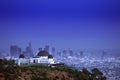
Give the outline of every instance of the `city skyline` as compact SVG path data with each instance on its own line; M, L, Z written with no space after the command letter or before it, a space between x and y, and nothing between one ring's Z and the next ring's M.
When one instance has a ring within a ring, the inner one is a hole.
M47 45L54 46L52 47L57 47L57 49L62 49L62 50L70 48L73 49L120 49L120 35L119 37L120 31L120 8L119 1L93 1L95 0L89 1L78 1L80 0L72 1L73 0L66 1L62 1L64 0L58 1L53 0L49 1L28 1L30 2L24 1L15 1L17 2L11 1L6 2L1 0L0 5L1 14L0 17L0 50L9 50L10 45L20 45L24 50L29 41L30 42L31 42L33 46L33 48L37 49L42 46Z
M105 55L110 56L115 56L113 57L117 56L115 57L119 56L119 54L120 50L118 49L82 49L84 48L78 49L67 48L65 49L58 49L55 45L54 47L49 45L45 45L35 49L32 45L30 41L26 46L25 48L21 47L19 46L21 45L10 45L8 52L7 50L0 50L0 57L10 56L13 57L19 57L20 54L24 54L26 58L27 57L30 57L35 56L38 52L42 51L46 51L51 54L55 56L63 56L64 54L64 58L66 56L71 56L71 57L75 56L79 56L81 55L82 57L84 53L86 56L90 56L94 55L94 57L97 56L107 56Z

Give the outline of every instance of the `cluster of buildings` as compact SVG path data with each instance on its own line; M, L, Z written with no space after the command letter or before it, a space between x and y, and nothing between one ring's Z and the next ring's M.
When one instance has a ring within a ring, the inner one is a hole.
M26 47L26 51L23 51L22 53L22 49L16 45L11 45L10 48L10 52L11 56L15 61L15 63L19 65L34 64L41 64L39 63L46 64L54 64L54 60L52 55L50 54L49 53L49 45L46 45L44 49L40 48L38 50L37 54L34 54L33 51L31 43L28 43L30 44ZM55 51L55 48L52 48L52 52L54 55Z
M48 52L54 56L55 57L66 57L67 58L69 56L75 56L80 57L80 58L84 56L84 52L83 51L77 52L75 52L69 48L68 50L57 51L55 47L52 47L51 50L49 45L47 45L43 48L38 48L37 53L41 51L44 50ZM36 53L34 52L33 51L31 43L29 43L25 50L26 51L22 51L22 50L19 46L15 45L11 45L10 48L10 56L14 58L18 58L21 53L25 55L26 58L30 58L31 57L36 56Z
M32 47L31 43L29 43L25 50L26 51L22 51L22 49L17 45L11 45L10 48L10 56L16 58L18 58L21 53L25 55L25 57L29 58L35 56L36 55L33 50ZM44 51L42 50L49 52L53 53L51 54L54 55L55 55L56 50L53 46L52 51L50 51L50 47L51 46L47 45L43 48L38 48L38 51L36 52Z
M36 56L28 58L26 58L23 56L21 56L22 54L18 57L20 58L16 58L15 60L18 65L22 65L31 64L55 64L54 60L52 55L51 55L46 51L40 51Z
M21 65L28 64L37 64L41 63L48 64L54 64L55 62L53 58L54 57L58 57L56 58L60 57L61 59L61 57L66 58L70 56L74 56L76 54L73 52L74 51L70 49L61 51L62 52L57 52L54 46L53 48L52 46L51 50L50 52L50 47L51 46L47 45L43 48L38 48L38 50L37 54L34 54L33 51L31 43L29 43L28 46L27 46L25 51L22 51L22 49L16 45L11 45L10 48L10 54L12 58L14 58L17 64L19 65L23 64ZM83 51L80 51L78 55L75 56L82 57L83 57ZM20 57L20 55L24 55L24 57Z
M92 53L88 53L84 51L84 52L82 51L76 52L70 49L66 50L63 50L58 52L55 47L52 47L50 51L50 47L51 46L47 45L43 48L38 48L38 52L35 54L34 54L31 43L29 43L25 50L26 51L22 51L22 49L16 45L11 45L10 48L10 55L13 59L14 57L15 62L19 65L34 64L55 64L56 66L56 62L63 62L67 65L69 66L73 66L79 70L83 68L84 67L89 68L87 69L99 68L104 74L107 78L109 80L119 80L120 78L120 74L119 76L120 70L120 57L119 59L107 57L107 55L108 55L106 51L101 52L95 52L95 53L97 53L97 54ZM101 53L100 54L100 55L98 54L98 53Z
M56 60L60 62L64 62L66 65L71 66L81 71L83 68L84 67L88 69L90 71L94 68L98 68L101 72L102 70L102 72L107 79L108 80L120 80L120 58L108 57L104 58L100 59L102 58L96 58L98 57L95 58L86 56L82 58L75 57L71 57L60 59L62 58L56 59Z
M16 58L18 58L21 53L22 53L27 57L33 57L34 56L32 46L30 42L29 44L26 48L26 51L22 51L22 50L19 46L15 45L11 45L10 48L10 56Z

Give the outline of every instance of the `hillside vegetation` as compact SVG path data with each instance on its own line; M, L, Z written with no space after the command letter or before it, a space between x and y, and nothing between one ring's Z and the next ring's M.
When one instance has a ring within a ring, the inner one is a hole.
M84 68L80 71L76 70L76 69L64 66L62 66L54 67L54 68L43 65L39 65L23 66L14 66L14 61L10 60L11 61L4 60L0 60L0 80L106 80L106 79L103 75L103 73L96 68L95 68L90 72L85 68Z

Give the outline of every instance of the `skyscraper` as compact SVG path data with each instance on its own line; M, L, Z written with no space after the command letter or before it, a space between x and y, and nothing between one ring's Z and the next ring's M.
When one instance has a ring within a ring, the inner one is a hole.
M80 58L83 58L84 54L83 51L80 51Z
M102 58L106 58L107 54L107 53L104 49L102 52L102 57L101 55Z
M33 52L31 43L29 43L29 44L26 48L26 53L27 57L33 57Z
M73 52L70 48L69 51L69 56L74 56Z
M46 45L44 49L45 51L49 52L49 45Z
M19 56L21 53L21 48L20 48L16 45L11 45L10 47L10 51L11 57L19 57Z
M56 56L54 55L56 55L55 52L55 48L53 46L52 51L52 55Z
M67 57L67 50L63 50L63 55L61 56L66 57Z

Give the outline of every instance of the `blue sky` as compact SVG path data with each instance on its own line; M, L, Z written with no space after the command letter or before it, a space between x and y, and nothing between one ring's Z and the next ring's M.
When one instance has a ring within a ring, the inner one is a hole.
M54 46L60 49L68 49L66 48L79 49L83 48L86 49L116 49L120 48L120 35L119 37L120 31L120 1L118 0L108 0L110 1L104 0L89 0L91 1L85 0L39 0L34 1L32 0L26 1L22 0L18 1L13 0L15 1L0 1L0 49L9 49L10 44L16 44L23 48L23 49L27 46L28 42L31 42L34 48L42 47L47 44L53 46Z

